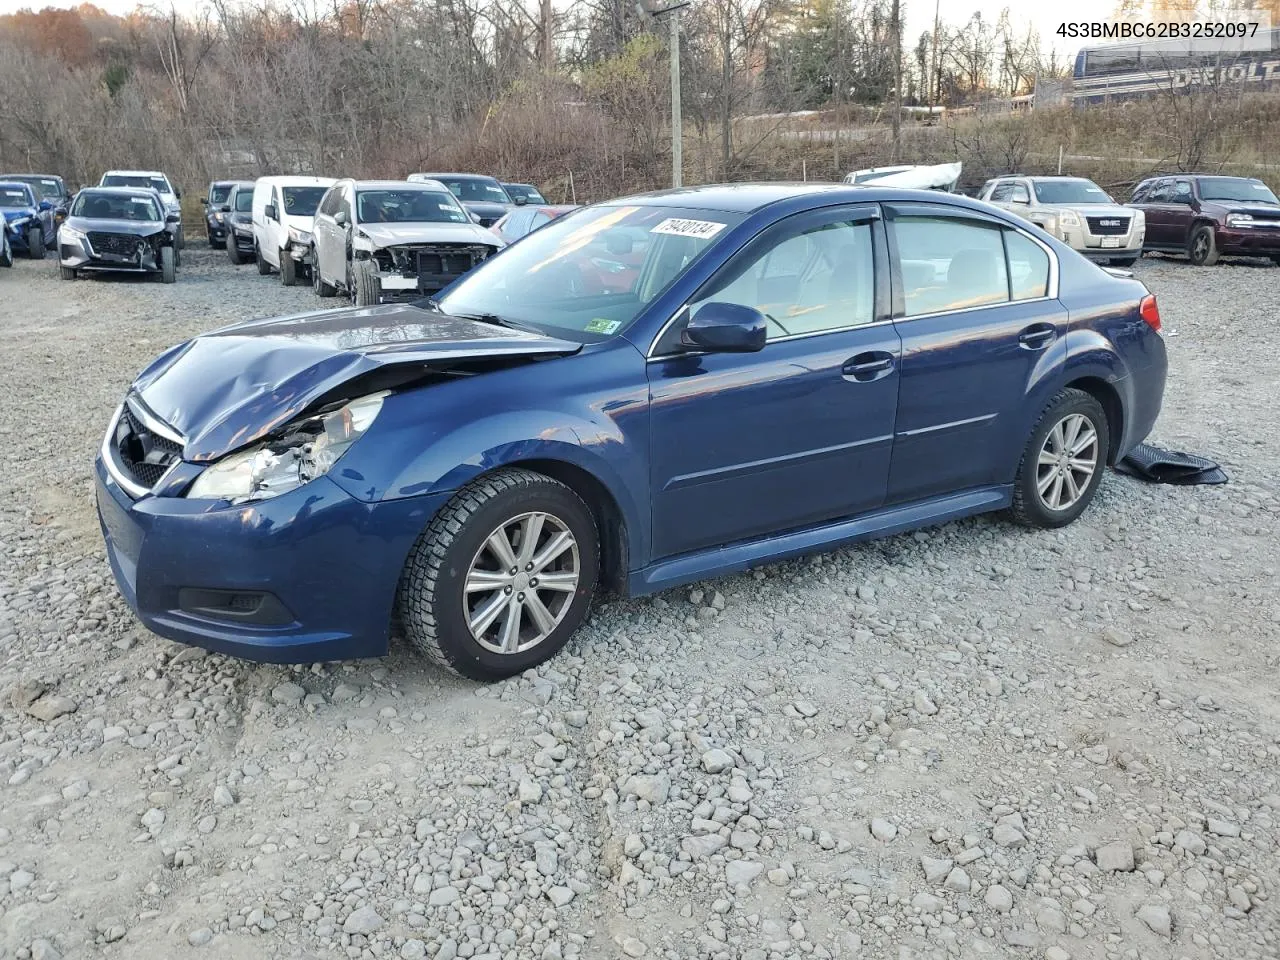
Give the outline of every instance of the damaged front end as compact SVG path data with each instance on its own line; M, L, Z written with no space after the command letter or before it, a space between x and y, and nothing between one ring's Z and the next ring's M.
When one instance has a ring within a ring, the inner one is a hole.
M59 256L63 266L81 270L100 270L150 272L162 272L162 248L175 248L174 234L163 224L157 224L152 232L126 232L108 229L92 229L81 231L69 221L62 225L58 233Z
M402 299L410 300L437 293L496 252L498 246L481 243L449 242L411 243L383 246L370 246L369 250L355 250L355 258L366 260L375 272L383 301Z

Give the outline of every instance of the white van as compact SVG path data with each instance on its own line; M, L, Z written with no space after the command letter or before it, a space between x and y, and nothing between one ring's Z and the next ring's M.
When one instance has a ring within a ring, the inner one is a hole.
M331 178L304 176L267 176L255 181L252 204L252 217L256 259L258 271L262 276L278 270L283 285L294 286L301 275L309 275L313 243L312 232L314 215L322 197L335 180Z

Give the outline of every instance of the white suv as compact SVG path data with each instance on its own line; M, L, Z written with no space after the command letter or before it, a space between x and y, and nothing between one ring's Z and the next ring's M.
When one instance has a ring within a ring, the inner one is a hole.
M1058 176L1008 176L988 180L978 198L1010 211L1035 224L1089 258L1107 260L1118 266L1129 266L1141 257L1145 235L1145 217L1141 210L1118 204L1092 181L1082 178Z
M415 299L438 292L504 245L493 232L477 224L444 184L436 181L361 181L339 180L323 197L313 224L314 248L313 289L322 298L344 291L356 305L372 305L388 300Z
M175 214L181 215L181 191L175 187L164 172L152 170L109 170L100 179L99 187L125 187L137 189L153 189L159 194L164 205L166 215ZM180 220L174 232L177 250L185 247L185 239Z

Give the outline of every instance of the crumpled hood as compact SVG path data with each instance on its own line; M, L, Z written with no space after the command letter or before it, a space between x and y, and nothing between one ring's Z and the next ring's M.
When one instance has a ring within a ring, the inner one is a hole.
M257 440L300 415L321 398L359 376L389 365L428 365L484 357L570 354L582 349L578 343L441 314L407 304L388 304L374 307L325 310L239 324L199 336L164 353L138 376L131 390L152 413L186 437L183 459L199 462L213 460Z
M368 235L375 244L381 247L403 244L428 243L479 243L491 246L499 246L497 238L490 230L473 223L433 222L411 223L361 223L358 229Z
M17 220L26 219L37 215L37 209L32 207L11 208L7 207L2 210L6 222Z
M97 231L138 236L149 236L166 229L166 224L161 221L138 221L115 219L102 219L79 217L69 217L63 225L84 233L91 231Z

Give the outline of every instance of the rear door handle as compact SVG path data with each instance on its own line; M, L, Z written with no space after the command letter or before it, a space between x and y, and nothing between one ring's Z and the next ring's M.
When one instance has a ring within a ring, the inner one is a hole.
M1023 330L1019 335L1019 342L1022 347L1031 350L1040 350L1050 345L1057 338L1057 331L1053 326L1046 324L1035 324Z
M858 382L868 382L877 380L889 374L894 369L894 358L892 354L879 351L872 351L856 355L845 362L842 368L842 374L845 379L851 379Z

